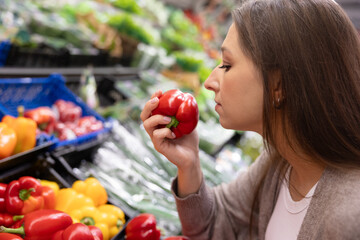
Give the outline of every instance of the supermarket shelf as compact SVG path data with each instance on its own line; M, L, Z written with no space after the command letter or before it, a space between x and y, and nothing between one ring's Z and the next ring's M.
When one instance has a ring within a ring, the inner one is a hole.
M0 70L0 78L17 77L44 77L56 72L68 78L80 76L84 71L85 67L76 67L54 68L30 68L8 67L2 67ZM94 67L93 72L95 76L106 76L121 77L138 75L139 71L137 68L126 67L118 66L113 67Z

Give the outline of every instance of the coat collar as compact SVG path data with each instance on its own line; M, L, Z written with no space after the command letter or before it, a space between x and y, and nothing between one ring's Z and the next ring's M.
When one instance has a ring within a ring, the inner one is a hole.
M322 206L327 206L328 202L332 200L332 195L337 194L334 190L335 185L341 184L344 175L338 170L331 168L325 168L325 169L319 181L302 224L298 237L298 240L309 239L315 239L315 235L309 238L312 234L319 232L319 224L314 224L320 222L324 216L323 211L324 210ZM265 239L265 232L273 211L274 210L279 193L281 184L280 171L279 167L274 171L269 171L270 174L266 177L260 198L261 200L259 208L259 239Z

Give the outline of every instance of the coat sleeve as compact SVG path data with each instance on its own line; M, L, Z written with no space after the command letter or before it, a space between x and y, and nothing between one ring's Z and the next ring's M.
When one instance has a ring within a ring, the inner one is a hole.
M230 183L224 183L213 188L208 187L203 179L202 183L198 192L190 195L184 198L177 197L177 178L175 178L172 184L172 191L176 201L177 208L182 226L182 233L194 240L223 239L231 240L234 239L244 239L249 233L249 222L255 189L259 182L263 171L265 171L268 160L267 154L262 153L256 160L247 170L239 172L238 176Z

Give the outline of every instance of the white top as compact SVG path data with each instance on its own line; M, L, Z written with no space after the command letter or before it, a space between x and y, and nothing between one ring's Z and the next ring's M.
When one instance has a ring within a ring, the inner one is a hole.
M288 178L290 171L290 167L287 172L286 176L282 184L278 198L273 212L266 230L265 240L296 240L300 230L301 225L305 216L309 205L317 185L317 182L307 194L306 197L299 201L294 201L291 196L289 191L288 182Z

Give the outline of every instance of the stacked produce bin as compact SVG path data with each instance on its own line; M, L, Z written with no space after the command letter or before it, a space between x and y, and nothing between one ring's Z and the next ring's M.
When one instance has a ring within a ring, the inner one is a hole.
M18 137L18 131L16 135L18 144L26 145L32 136L37 141L33 147L4 158L0 160L0 182L10 185L27 177L47 182L50 181L60 188L59 192L52 207L67 212L68 208L64 206L64 201L69 201L70 206L74 204L64 192L73 188L76 182L87 181L90 177L82 179L70 169L64 160L70 154L79 156L83 159L90 159L93 152L110 134L112 125L110 120L106 120L85 104L82 100L66 87L64 78L58 74L53 74L45 78L30 78L4 79L0 80L1 90L1 100L0 108L3 120L8 117L15 123L22 121L34 121L37 125L37 132L25 139ZM88 132L79 125L72 131L73 135L63 138L59 124L80 122L85 119L90 119L95 122L89 122ZM94 202L94 206L100 209L100 205L107 205L101 208L116 207L107 196L106 190L102 186L97 188L103 191L102 202ZM56 117L51 120L50 115L59 101L70 103L72 107L77 107L77 111L71 112L68 104L65 109L57 108ZM117 239L122 227L118 227L116 234L103 231L104 239ZM25 134L30 131L25 125L17 125L19 132ZM23 106L26 118L18 115L18 106ZM131 217L122 211L123 215L123 224ZM98 192L92 195L86 191L82 194L98 197ZM7 209L12 209L10 203L6 202ZM43 206L34 208L33 211L47 207ZM67 122L63 117L68 117ZM43 111L46 107L47 112Z

